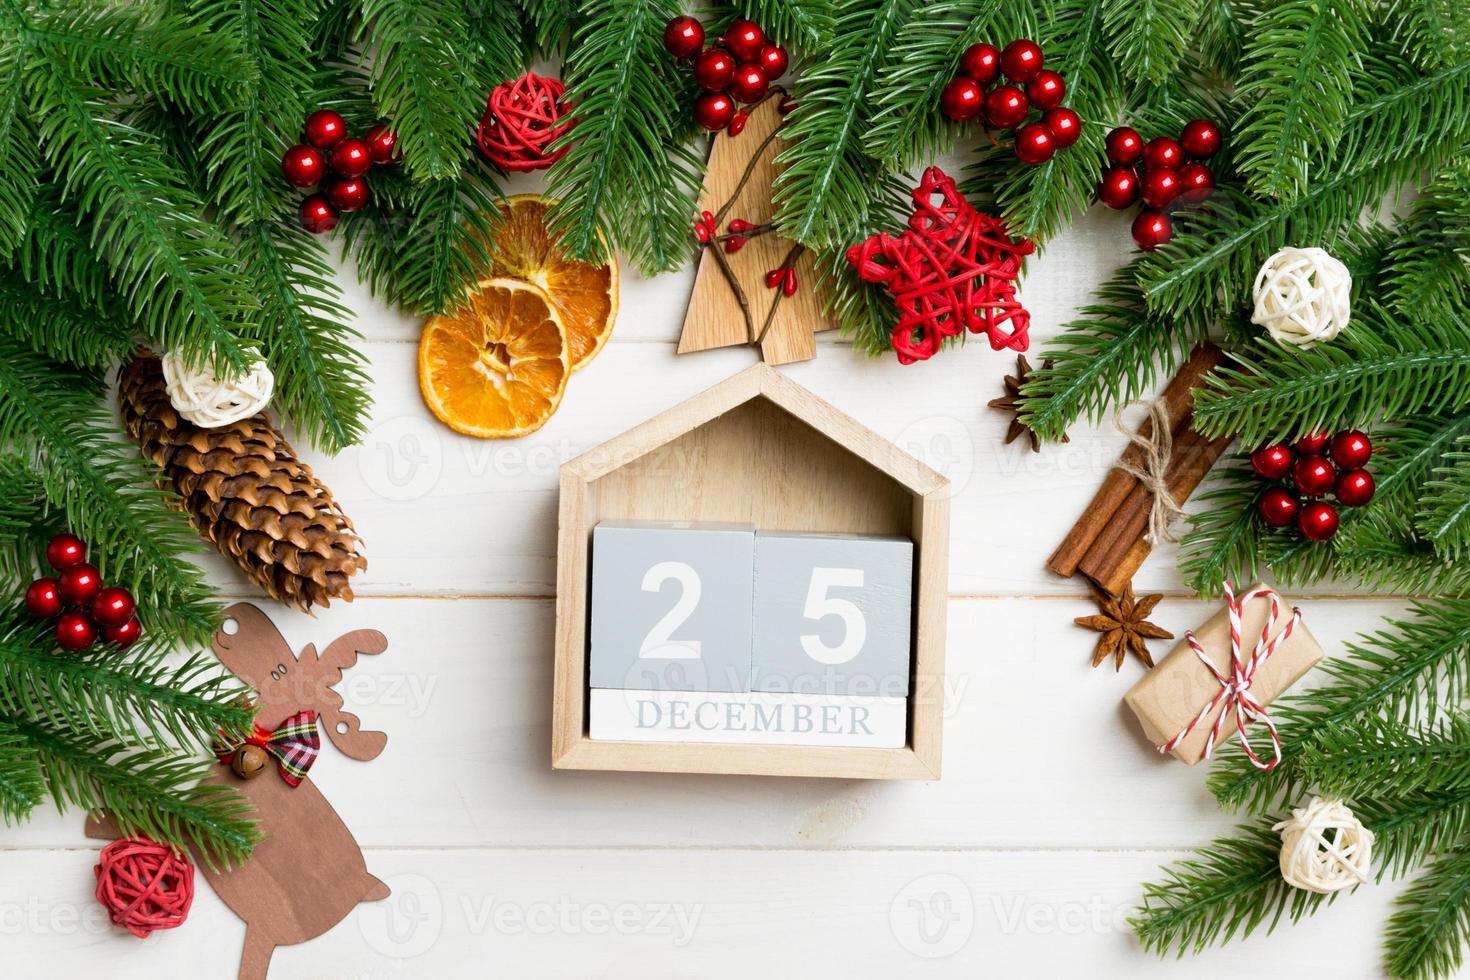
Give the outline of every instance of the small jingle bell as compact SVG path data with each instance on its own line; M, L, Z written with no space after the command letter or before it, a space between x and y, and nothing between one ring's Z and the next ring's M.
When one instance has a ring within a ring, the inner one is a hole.
M251 780L265 772L270 763L270 757L266 750L258 745L246 744L237 749L231 761L231 769L240 779Z

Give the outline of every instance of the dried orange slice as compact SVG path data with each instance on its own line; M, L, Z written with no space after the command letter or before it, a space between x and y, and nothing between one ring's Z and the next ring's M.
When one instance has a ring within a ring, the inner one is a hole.
M544 290L558 309L567 330L572 370L580 369L600 351L612 333L618 307L618 273L615 259L598 266L564 256L547 229L546 215L557 199L531 193L506 197L501 204L502 219L498 224L491 248L490 276L515 278L530 282Z
M556 307L539 287L516 279L500 278L481 281L470 293L467 304L458 313L430 318L425 324L419 348L419 379L423 398L433 414L456 431L483 438L515 437L538 430L552 415L561 402L570 372L567 331Z

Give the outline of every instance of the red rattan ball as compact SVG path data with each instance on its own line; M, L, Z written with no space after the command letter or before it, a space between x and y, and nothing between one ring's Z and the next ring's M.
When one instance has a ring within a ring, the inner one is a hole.
M147 938L153 931L176 928L186 920L194 897L194 868L187 858L165 845L142 839L123 839L112 842L103 849L94 870L97 879L96 898L108 910L111 921L141 938Z
M566 89L561 81L529 72L514 81L501 84L491 92L477 132L477 143L489 159L503 170L510 172L526 172L548 168L566 153L567 146L548 154L548 147L571 128L573 121L567 117L567 108L560 100Z

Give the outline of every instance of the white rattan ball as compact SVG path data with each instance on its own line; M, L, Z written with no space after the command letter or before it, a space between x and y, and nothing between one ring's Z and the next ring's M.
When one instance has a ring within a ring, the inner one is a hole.
M245 373L235 379L224 380L214 375L207 364L197 368L188 367L171 352L161 358L167 393L173 407L188 421L205 428L220 427L251 416L263 410L270 401L274 385L273 375L265 361L258 358Z
M1368 881L1374 836L1340 800L1313 797L1306 807L1294 809L1291 818L1272 827L1281 833L1280 869L1284 880L1294 887L1321 894L1329 894Z
M1278 251L1263 264L1253 284L1254 308L1251 321L1262 326L1279 342L1304 347L1332 339L1347 325L1350 313L1351 274L1345 265L1322 249L1286 247Z

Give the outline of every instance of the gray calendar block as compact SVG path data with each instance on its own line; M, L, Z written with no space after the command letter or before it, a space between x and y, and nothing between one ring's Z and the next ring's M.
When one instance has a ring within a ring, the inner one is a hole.
M680 524L616 521L600 523L593 532L589 687L634 690L737 692L750 690L754 528L748 525Z
M756 535L752 691L802 694L907 697L910 663L913 543L907 538L761 532Z

